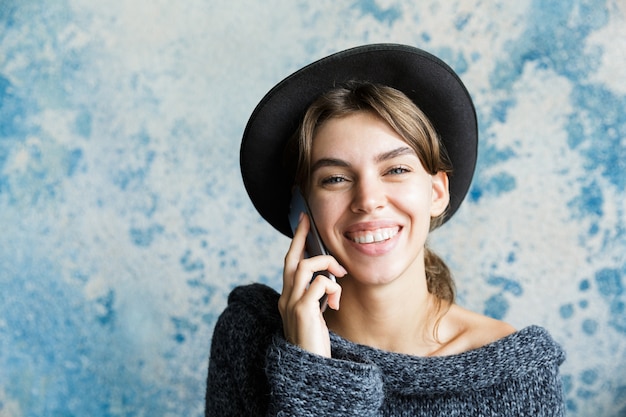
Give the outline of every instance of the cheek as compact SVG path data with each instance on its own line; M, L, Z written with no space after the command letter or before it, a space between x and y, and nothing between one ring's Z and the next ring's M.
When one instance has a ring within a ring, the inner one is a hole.
M405 183L399 184L389 191L391 192L397 201L403 201L403 204L416 206L415 205L423 206L426 202L430 202L432 195L432 188L429 179L425 176L423 177L419 176Z
M395 200L396 206L401 211L415 220L424 220L429 223L431 215L431 193L424 189L422 192L415 192L415 188L411 190L407 190L399 193L399 197Z
M329 235L333 233L334 228L340 219L343 212L337 199L327 200L314 198L309 202L309 206L317 228L322 238L326 242L328 239Z

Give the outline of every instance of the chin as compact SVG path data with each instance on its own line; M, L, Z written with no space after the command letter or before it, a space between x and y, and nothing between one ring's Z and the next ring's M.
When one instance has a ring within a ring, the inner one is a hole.
M362 284L369 284L376 285L387 284L396 281L402 274L401 268L397 268L397 262L396 264L396 268L390 268L377 262L372 263L359 263L359 265L353 268L347 268L351 277L356 281Z

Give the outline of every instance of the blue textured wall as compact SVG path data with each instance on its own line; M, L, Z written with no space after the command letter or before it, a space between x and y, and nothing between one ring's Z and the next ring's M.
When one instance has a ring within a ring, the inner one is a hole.
M375 0L342 2L197 0L185 1L0 0L0 417L45 416L201 416L211 330L232 286L258 280L279 288L282 259L289 242L258 218L244 192L238 169L238 142L250 112L269 87L298 67L334 51L362 43L392 41L416 45L442 56L461 74L476 101L482 138L478 171L468 200L454 220L434 235L431 243L448 261L457 278L460 303L522 327L535 322L548 328L569 353L563 370L570 416L626 417L626 4L621 0L456 2Z

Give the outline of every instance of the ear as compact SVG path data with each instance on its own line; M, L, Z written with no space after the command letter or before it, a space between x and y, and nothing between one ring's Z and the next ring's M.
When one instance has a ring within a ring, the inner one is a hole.
M432 192L431 213L431 217L437 217L444 213L449 204L450 199L449 188L449 182L447 173L440 171L438 173L432 176Z

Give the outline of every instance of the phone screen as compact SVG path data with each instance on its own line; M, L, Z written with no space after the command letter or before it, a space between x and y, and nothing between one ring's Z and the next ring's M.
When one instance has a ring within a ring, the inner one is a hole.
M300 214L304 213L308 215L310 222L310 229L306 239L305 257L310 257L329 254L322 241L316 228L314 220L307 203L301 192L299 187L295 187L293 191L289 215L289 219L292 231L294 234L299 222ZM335 276L327 271L320 271L313 274L311 281L319 275L323 275L336 282ZM323 311L326 307L326 295L320 301L320 306Z

